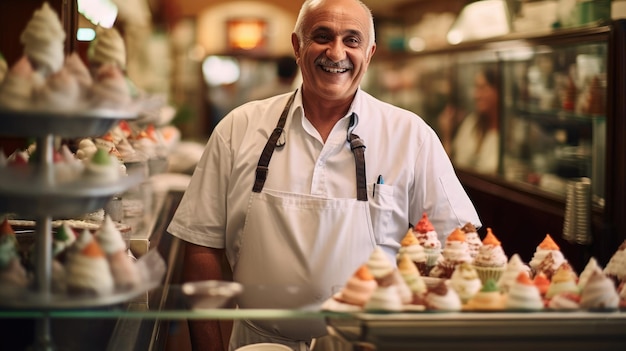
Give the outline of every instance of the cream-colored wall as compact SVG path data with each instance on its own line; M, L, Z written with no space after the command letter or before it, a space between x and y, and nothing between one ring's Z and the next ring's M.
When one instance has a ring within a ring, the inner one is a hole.
M279 7L269 4L262 3L254 1L232 1L205 8L197 17L197 43L202 46L207 54L218 54L223 53L226 49L226 24L228 19L237 18L255 18L265 20L268 24L268 33L267 54L273 56L283 54L288 54L292 52L290 37L295 24L296 16L292 13L286 11Z

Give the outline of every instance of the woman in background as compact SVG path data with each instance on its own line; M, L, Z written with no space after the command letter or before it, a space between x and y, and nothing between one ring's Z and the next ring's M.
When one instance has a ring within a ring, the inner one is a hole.
M494 173L498 171L499 148L499 93L497 73L493 67L485 67L475 74L474 83L474 111L465 117L459 126L453 138L450 151L452 160L456 167L472 169L482 173Z

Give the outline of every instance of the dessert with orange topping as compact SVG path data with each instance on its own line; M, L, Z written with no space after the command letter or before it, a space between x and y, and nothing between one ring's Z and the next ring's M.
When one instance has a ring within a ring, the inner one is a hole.
M529 264L531 268L533 274L539 271L539 267L542 261L552 252L553 261L563 263L565 260L564 256L559 247L549 234L546 234L544 239L537 247Z
M488 279L492 279L497 282L500 278L505 270L508 259L501 245L501 243L494 234L491 228L487 228L487 234L483 240L478 253L473 262L473 265L477 272L480 279L484 284Z

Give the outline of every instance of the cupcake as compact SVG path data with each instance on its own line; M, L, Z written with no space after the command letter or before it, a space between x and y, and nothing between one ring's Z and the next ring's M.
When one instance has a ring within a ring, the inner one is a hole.
M505 293L508 292L509 288L516 280L519 273L524 272L530 275L530 267L523 263L519 254L513 254L509 260L503 273L497 283L500 290Z
M424 248L427 259L427 264L430 269L436 265L441 258L441 242L438 237L438 234L435 230L426 213L423 213L422 217L414 227L414 233L419 242Z
M546 299L552 299L555 295L563 293L571 293L578 294L579 290L577 284L577 278L576 274L572 268L568 263L565 263L560 266L552 277L547 291L545 295Z
M429 267L427 263L426 255L423 247L419 243L417 239L413 233L413 229L409 229L404 237L401 242L401 246L399 249L397 256L397 260L399 263L401 255L406 255L410 260L416 267L421 275L427 276L429 271Z
M580 304L581 308L592 310L610 310L617 309L619 306L620 298L616 288L612 280L606 274L594 272L588 280L581 292L581 300Z
M435 267L430 271L429 276L438 278L449 279L454 271L455 267L463 262L470 263L472 261L467 244L465 241L465 234L458 227L446 238L446 243L442 252L443 259L439 261Z
M508 259L504 252L500 242L492 232L491 228L487 228L487 233L482 242L477 255L473 261L473 265L480 279L484 284L488 279L492 279L497 282L505 270Z
M425 302L427 310L444 311L460 311L462 306L460 298L454 289L448 287L444 280L442 281L435 286L429 288L425 296Z
M506 299L505 308L509 310L522 310L537 311L543 309L544 305L541 295L537 287L526 273L521 272L514 283L510 287L509 291L506 295Z
M565 259L558 245L554 241L548 233L544 239L537 247L529 264L531 271L533 275L539 271L539 267L542 261L551 253L553 261L559 264L554 268L556 269Z
M469 249L472 259L475 259L478 254L480 248L483 244L477 232L476 228L473 224L468 222L460 229L465 233L466 241L468 244Z
M465 303L477 293L482 288L482 283L476 271L473 266L466 262L464 262L456 267L449 281L449 286L454 289L463 303Z
M488 279L478 292L471 297L464 306L464 309L470 311L474 310L477 311L499 311L505 309L505 305L504 298L494 279Z

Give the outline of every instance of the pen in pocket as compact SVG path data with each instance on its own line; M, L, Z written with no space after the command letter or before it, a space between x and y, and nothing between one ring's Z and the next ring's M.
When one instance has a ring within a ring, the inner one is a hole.
M378 175L378 177L376 183L373 184L373 191L372 196L375 196L376 189L376 185L379 184L384 184L384 180L382 176L383 175Z

